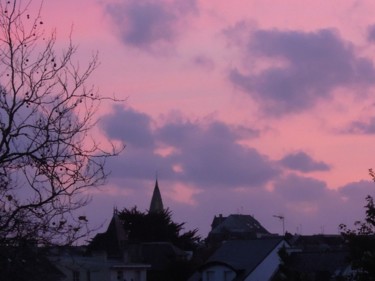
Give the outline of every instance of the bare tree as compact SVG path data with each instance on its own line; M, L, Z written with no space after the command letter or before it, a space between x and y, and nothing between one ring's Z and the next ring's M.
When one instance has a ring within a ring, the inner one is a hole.
M94 117L99 104L106 97L101 97L93 87L87 87L88 79L98 64L97 56L93 55L92 59L84 69L74 59L76 48L69 39L66 49L56 53L56 33L46 34L41 14L41 3L36 15L30 14L32 0L15 0L7 1L1 0L0 5L0 242L9 243L26 239L32 239L38 243L71 243L85 234L87 221L86 216L78 216L76 210L88 203L87 189L103 184L107 176L104 166L106 159L117 154L122 148L117 149L112 145L108 151L101 149L97 139L89 136L96 121Z

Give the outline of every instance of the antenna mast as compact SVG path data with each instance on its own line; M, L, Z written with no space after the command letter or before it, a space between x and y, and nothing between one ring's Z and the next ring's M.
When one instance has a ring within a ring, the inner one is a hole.
M285 217L281 215L273 215L273 217L280 219L282 222L282 235L285 235Z

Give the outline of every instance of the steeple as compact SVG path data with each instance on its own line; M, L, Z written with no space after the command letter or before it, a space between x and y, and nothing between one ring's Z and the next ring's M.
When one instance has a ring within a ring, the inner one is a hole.
M161 195L158 184L158 180L156 179L155 185L151 201L149 211L149 213L159 213L164 211L164 209Z

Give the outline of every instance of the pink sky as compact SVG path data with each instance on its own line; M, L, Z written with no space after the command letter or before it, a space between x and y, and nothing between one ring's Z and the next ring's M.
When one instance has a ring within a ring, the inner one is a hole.
M371 182L367 170L374 166L375 109L374 104L375 68L374 64L375 38L374 1L369 1L232 0L199 1L195 0L105 0L49 0L44 3L43 17L48 28L56 27L59 43L63 46L71 26L74 26L73 41L79 46L78 59L84 64L93 52L99 51L101 66L91 78L102 94L127 99L122 104L105 104L99 114L101 135L127 144L125 151L107 165L112 174L106 186L92 192L94 201L83 211L95 225L109 220L114 206L120 209L137 206L142 210L148 209L157 170L164 204L172 210L175 221L186 222L187 229L198 228L203 237L207 234L214 215L235 213L252 214L271 232L281 233L281 224L273 215L285 215L286 229L291 232L314 233L337 233L339 223L350 223L362 218L366 194L374 194L375 185Z

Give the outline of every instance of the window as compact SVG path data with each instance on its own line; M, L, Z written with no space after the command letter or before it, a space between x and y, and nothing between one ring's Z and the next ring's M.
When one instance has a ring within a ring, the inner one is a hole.
M224 281L229 281L233 280L234 276L233 272L231 271L226 271L228 270L224 271Z
M73 271L73 281L80 281L80 272L78 271Z
M134 280L132 277L131 281L140 281L141 279L141 271L140 270L136 270L135 273Z
M117 280L123 280L124 275L123 271L117 271Z
M215 279L215 272L213 271L207 271L206 274L206 280L209 281L214 281Z

